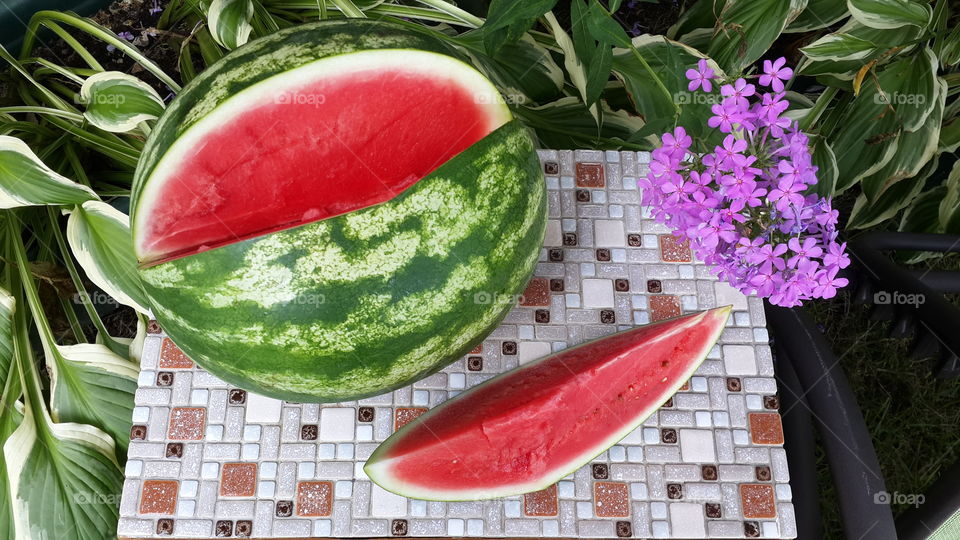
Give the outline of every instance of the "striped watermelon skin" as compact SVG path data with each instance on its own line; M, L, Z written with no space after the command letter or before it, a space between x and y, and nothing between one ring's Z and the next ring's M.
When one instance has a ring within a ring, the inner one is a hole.
M279 74L323 58L363 50L388 49L412 49L438 53L462 59L461 55L444 43L418 30L415 26L370 19L351 19L315 22L284 29L249 43L235 50L193 79L169 105L155 127L141 154L131 191L131 208L136 209L140 193L160 159L176 139L225 100L251 86Z
M140 270L157 319L175 342L196 362L228 382L269 396L292 401L343 401L374 395L401 387L437 370L469 351L503 320L531 274L540 253L546 222L546 191L541 169L530 134L515 120L505 124L390 201L360 211L247 240Z

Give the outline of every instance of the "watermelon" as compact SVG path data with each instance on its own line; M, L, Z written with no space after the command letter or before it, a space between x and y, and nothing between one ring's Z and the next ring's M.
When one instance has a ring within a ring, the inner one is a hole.
M441 368L468 351L502 320L536 264L545 231L546 205L545 185L531 135L512 116L494 86L437 39L407 27L382 21L344 20L315 23L284 30L233 51L189 84L174 100L149 137L139 163L132 192L131 223L140 274L156 318L174 342L198 364L234 385L288 401L342 401L374 395L402 386Z
M475 387L416 418L383 442L367 460L364 469L369 478L385 489L410 498L451 501L486 499L541 490L572 473L634 430L689 379L717 340L732 309L728 306L663 321L606 337L530 362Z

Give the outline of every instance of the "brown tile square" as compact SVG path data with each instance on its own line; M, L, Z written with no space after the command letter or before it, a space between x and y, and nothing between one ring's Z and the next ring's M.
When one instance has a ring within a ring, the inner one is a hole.
M753 442L757 444L769 444L778 445L784 442L781 418L778 413L749 413L749 424Z
M374 420L375 409L372 407L366 406L362 406L358 408L357 418L359 422L369 423Z
M301 426L301 440L313 441L317 439L318 435L318 426L314 424L309 424Z
M165 371L161 371L157 373L156 380L156 386L163 387L168 387L173 384L174 376L173 372Z
M779 409L780 403L778 395L764 395L763 398L763 405L765 409L774 410Z
M535 312L535 316L534 318L536 323L550 323L550 311L546 309L536 309Z
M600 311L600 322L604 324L615 324L616 320L615 314L614 310L604 309Z
M632 525L630 521L617 521L615 528L617 537L623 538L627 538L633 535L632 529Z
M501 351L503 355L517 355L517 343L513 341L504 341L502 344Z
M701 475L704 481L713 481L717 480L718 476L718 471L716 465L701 465Z
M394 519L391 523L391 534L394 536L407 536L409 529L407 520L403 519Z
M132 425L130 435L131 440L144 440L147 435L147 427L144 425Z
M661 442L665 444L676 444L678 440L677 430L670 428L661 428Z
M332 482L326 481L306 481L304 482L299 482L297 488L297 515L302 516L330 516L332 509L332 499L333 489Z
M576 200L579 202L590 202L591 198L591 194L590 194L589 190L583 189L577 189L575 193Z
M570 247L576 246L578 243L578 238L576 233L569 232L563 234L563 245Z
M480 356L470 356L467 360L467 369L470 371L481 371L483 368L483 358Z
M252 521L248 520L238 520L236 522L234 535L238 537L250 537L252 534Z
M246 402L247 394L246 390L238 389L231 389L228 398L229 404L234 405L241 405Z
M256 486L257 472L257 463L226 463L222 466L219 492L222 497L250 497L254 495Z
M655 295L649 297L650 314L651 322L655 322L680 316L681 312L679 297L672 295Z
M662 406L664 408L672 408L674 403L673 401L673 397L671 395L671 397L667 399L668 400L664 402Z
M640 234L628 234L627 239L628 245L632 247L642 247L642 238Z
M396 409L395 416L394 427L395 431L400 429L408 423L428 411L427 408L411 407L401 407Z
M169 443L166 445L165 456L167 458L182 458L183 452L183 443Z
M276 517L291 517L293 510L293 502L288 500L281 500L276 502L275 509L275 513Z
M751 521L745 521L744 524L744 533L745 537L750 538L756 538L760 537L761 533L760 527L759 523Z
M139 514L166 514L171 515L175 513L179 486L178 481L168 480L144 480L141 490Z
M481 354L483 350L483 344L482 342L479 344L470 351L470 354Z
M605 480L609 478L609 470L607 464L603 463L594 463L591 468L592 472L592 476L594 479Z
M742 513L745 518L776 518L776 513L774 491L773 486L768 484L740 484L740 493Z
M147 326L147 333L152 334L158 334L163 332L159 324L156 320L149 320Z
M562 292L565 288L563 279L554 278L550 280L550 287L551 291L556 292Z
M674 483L668 483L666 486L668 499L683 499L683 488L682 484Z
M530 493L524 494L524 513L528 516L554 516L558 515L558 507L557 486L554 484L545 489Z
M559 174L560 167L558 163L553 161L544 162L544 170L545 174L550 175L555 175Z
M755 466L755 476L758 481L766 482L772 480L772 475L771 470L769 466Z
M585 163L577 162L575 166L575 173L576 185L579 187L604 187L605 183L604 178L603 163Z
M159 367L167 369L188 369L193 367L193 362L168 338L163 338L160 352Z
M599 481L594 483L595 516L600 517L628 517L630 513L629 494L629 489L627 484L622 482L603 482Z
M659 241L661 252L661 259L665 262L692 262L692 256L688 241L684 239L680 239L671 234L663 234L659 236Z
M611 254L609 249L605 248L596 249L596 259L601 262L609 262L611 259Z
M218 520L215 525L215 537L228 537L232 536L233 530L233 522L228 520Z
M705 503L705 514L707 518L717 519L722 518L722 514L721 505L717 503Z
M679 390L680 391L689 391L690 389L690 382L688 378L681 386Z
M742 389L742 384L740 378L734 377L728 377L726 380L726 384L728 391L733 392L740 392Z
M647 281L647 292L656 294L662 292L662 283L658 280L652 279Z
M162 518L157 521L156 534L160 536L168 536L173 534L174 530L174 520L169 518Z
M550 262L561 262L564 260L563 249L552 248L554 249L549 249L548 254L548 258Z
M629 280L625 279L615 279L614 283L614 287L617 292L628 292L630 288Z
M550 306L550 300L549 282L547 278L532 278L528 283L519 305L526 306Z
M201 440L204 435L206 409L198 407L176 407L171 410L168 429L167 438L173 440Z

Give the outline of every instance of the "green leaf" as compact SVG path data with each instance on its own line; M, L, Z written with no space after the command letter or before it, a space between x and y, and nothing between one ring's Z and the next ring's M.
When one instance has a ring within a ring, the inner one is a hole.
M928 5L908 0L847 0L848 8L852 16L864 25L879 29L889 29L898 28L907 25L922 27L929 23L932 12Z
M941 202L946 194L947 188L941 185L925 191L915 198L906 209L900 221L899 230L903 231L921 233L935 233L939 232L938 210Z
M828 60L839 61L860 60L870 55L877 47L875 43L847 34L838 32L826 35L800 50L806 57L812 60Z
M941 152L954 152L960 145L960 117L953 117L943 123L941 130L939 147Z
M705 29L711 34L720 14L725 6L726 0L700 0L686 5L677 22L669 28L666 35L671 39L677 40L692 46L696 46L691 42L691 34L702 34Z
M213 38L220 45L230 50L234 49L246 43L252 31L251 20L254 14L254 5L252 0L212 0L208 9L207 17L208 27Z
M556 42L563 54L563 62L571 82L578 91L585 103L588 93L588 81L586 68L571 37L562 27L552 13L547 13L544 18ZM589 110L598 126L600 122L598 109L590 106ZM580 0L575 0L571 5L576 5Z
M789 22L806 7L807 0L727 0L717 24L718 30L710 44L707 54L729 73L737 73L756 61L764 55Z
M127 450L133 405L133 395L136 391L138 371L132 363L110 351L106 346L98 344L80 344L68 346L55 346L47 352L47 364L51 380L50 405L51 415L56 422L74 422L93 425L113 436L122 452Z
M924 175L920 174L897 183L887 190L876 201L870 202L863 193L857 197L846 227L852 229L863 229L873 227L893 217L901 210L910 204L923 189L926 178Z
M943 81L937 77L938 63L936 56L929 47L925 47L920 54L908 57L901 71L903 78L894 84L888 85L881 84L881 94L876 97L881 104L888 104L895 110L903 128L908 131L914 131L923 126L934 109L937 101L938 85Z
M142 122L156 119L164 112L164 102L152 87L133 76L119 72L102 72L87 78L82 85L79 96L80 103L85 105L84 117L93 125L106 131L120 133L132 131Z
M22 420L22 408L18 400L22 393L18 372L14 360L15 349L14 336L14 316L15 300L5 289L0 289L0 371L0 424L0 445L4 444L9 437L17 428ZM0 460L0 540L15 540L12 497L9 488L9 476L7 466L4 460Z
M593 0L586 16L587 28L591 36L602 44L610 44L629 49L631 42L630 38L619 22L615 20L597 0Z
M915 131L906 131L901 134L894 154L880 169L861 180L861 189L869 201L876 201L882 193L896 183L917 174L937 152L946 90L946 85L940 80L939 89L931 100L934 104L933 111L929 116L929 120Z
M508 97L512 89L518 89L529 101L540 102L550 101L559 97L563 87L564 75L563 70L556 64L549 51L528 35L524 35L518 42L504 44L495 57L488 56L483 46L482 33L473 31L456 37L450 41L465 49L474 61L474 65L495 82Z
M960 234L960 160L956 160L945 184L945 193L939 205L938 212L938 219L940 226L940 231L949 234Z
M632 43L637 53L648 60L649 69L640 63L633 51L621 49L614 50L613 67L614 73L624 84L637 112L650 124L662 125L666 122L671 127L676 124L683 125L694 137L705 137L712 131L707 125L711 104L720 102L719 85L715 83L711 93L700 91L690 92L685 74L687 69L696 68L699 59L706 59L709 66L715 70L718 77L725 77L724 73L717 64L695 49L662 36L642 35L633 39Z
M952 67L960 63L960 25L955 25L951 32L941 39L937 39L938 56L942 65L946 67Z
M520 2L513 0L491 0L486 20L482 27L485 46L489 55L494 56L504 44L517 41L531 28L536 20L551 10L558 0L528 0Z
M137 262L132 249L132 238L129 227L129 217L102 201L89 201L71 211L67 226L67 239L74 255L89 278L97 285L120 303L130 306L142 313L148 313L149 301L143 289L137 270Z
M832 197L835 193L838 176L837 162L835 154L830 144L824 138L817 136L812 143L812 163L818 167L817 175L817 182L812 191L823 197Z
M860 58L840 60L815 60L809 57L801 64L798 71L803 75L814 76L831 75L842 80L852 80L860 69L871 61L884 62L891 62L915 50L915 46L906 45L918 37L921 31L918 27L906 26L901 28L888 30L880 30L863 25L852 18L840 28L837 32L850 36L854 39L876 43L876 47Z
M817 30L831 26L849 15L845 0L809 0L806 8L801 12L799 16L788 25L784 32L808 32L813 30Z
M116 531L118 516L116 499L121 491L123 476L114 456L114 443L108 435L92 426L72 423L52 423L43 411L37 411L28 405L25 409L23 420L4 445L3 451L8 470L11 492L15 494L14 505L14 521L19 537L40 540L85 540L110 536Z
M0 288L0 393L6 388L7 378L10 373L14 357L13 340L13 316L15 308L15 299L4 289Z
M518 114L527 125L535 129L541 148L578 148L591 147L601 149L612 149L624 146L639 149L640 145L627 143L636 140L632 137L644 127L644 121L621 110L611 110L603 100L594 106L601 112L602 122L599 127L591 113L577 97L569 96L539 107L523 107L518 110Z
M57 173L44 164L24 142L17 138L0 134L0 209L5 209L36 205L57 205L80 204L88 200L98 199L97 195L90 188L75 182Z

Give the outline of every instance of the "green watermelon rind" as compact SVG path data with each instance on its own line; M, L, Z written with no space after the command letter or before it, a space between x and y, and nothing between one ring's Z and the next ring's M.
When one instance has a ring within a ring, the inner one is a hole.
M517 484L505 484L497 488L488 487L455 491L426 488L395 479L390 473L389 463L392 458L387 457L392 447L408 433L413 432L417 426L429 421L447 403L457 400L467 399L485 385L497 384L499 379L525 370L557 355L569 352L573 348L540 358L497 376L469 389L451 400L432 409L408 423L378 446L365 463L364 472L370 480L385 490L398 495L415 499L435 501L471 501L513 496L545 489L572 474L624 438L640 426L696 372L720 337L733 306L725 306L704 311L690 318L689 326L675 328L675 332L701 323L708 318L712 318L715 329L700 351L691 357L690 363L680 376L670 384L630 421L607 438L583 451L579 457L570 460L566 465L555 468L538 480ZM588 346L596 342L586 342L574 348ZM652 324L667 323L675 318Z
M531 136L515 119L494 131L390 201L352 213L258 237L141 269L141 276L156 317L171 339L200 365L227 382L272 397L290 401L333 402L364 398L398 388L436 371L468 352L503 320L534 269L540 253L546 225L546 186ZM453 268L437 272L446 263Z

